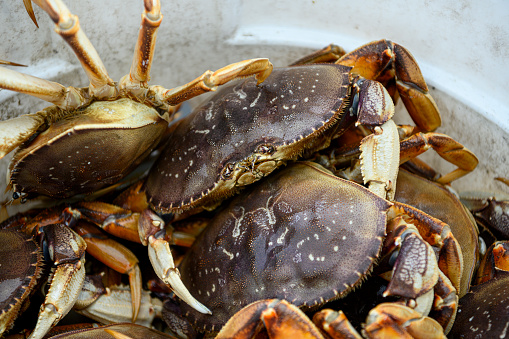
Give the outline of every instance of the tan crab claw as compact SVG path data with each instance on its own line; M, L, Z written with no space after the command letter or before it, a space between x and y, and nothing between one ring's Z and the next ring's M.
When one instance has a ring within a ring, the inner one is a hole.
M157 238L151 235L148 239L149 244L148 249L149 257L155 272L161 280L170 285L177 296L199 312L206 314L212 314L210 310L194 298L185 286L180 278L180 274L174 263L169 244L166 240Z
M85 264L84 254L86 247L86 243L73 231L67 227L62 225L51 225L45 227L44 231L46 239L49 243L49 253L56 266L52 270L52 274L48 280L50 286L40 310L36 326L29 338L32 339L41 338L64 316L69 312L77 300L85 278Z
M375 127L375 133L364 138L361 143L361 168L363 179L365 184L369 184L369 189L377 195L392 201L396 191L396 184L399 165L399 157L400 149L397 128L393 120L389 120L379 127Z

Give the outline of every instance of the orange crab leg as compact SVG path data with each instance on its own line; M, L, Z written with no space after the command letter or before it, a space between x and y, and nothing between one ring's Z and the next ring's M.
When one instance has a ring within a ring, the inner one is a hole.
M346 54L346 53L342 47L332 44L331 44L321 49L301 58L289 65L289 66L300 65L319 63L324 63L335 62L341 57Z
M142 283L141 278L141 272L138 265L138 260L132 252L124 246L113 240L108 238L104 233L91 224L81 221L74 228L77 233L84 239L87 244L87 252L97 259L116 271L120 273L128 274L131 292L133 312L132 318L133 322L136 320L140 308Z
M169 105L176 105L197 96L210 91L215 91L217 87L235 79L254 75L260 85L270 74L273 68L272 64L267 58L260 58L241 61L224 67L214 72L208 70L199 77L192 81L182 86L168 90L160 86L150 86L148 96L155 102L165 103Z
M403 163L410 159L415 157L431 148L432 148L444 159L458 167L457 169L439 178L437 181L442 184L447 184L465 175L474 170L478 163L477 157L469 150L461 144L445 134L435 133L417 133L402 141L400 145L401 156L400 163Z
M120 88L127 88L131 93L135 92L135 88L140 87L146 88L149 77L155 47L157 31L162 21L163 17L160 12L160 4L159 0L144 0L144 11L142 15L142 20L134 55L133 61L131 66L130 73L120 80Z
M141 243L138 231L138 223L140 215L139 213L134 213L131 211L108 203L93 201L95 202L82 202L78 203L71 208L66 209L67 212L72 214L77 219L82 218L104 229L108 233L133 242Z
M380 81L391 90L390 85L394 78L398 92L413 120L422 131L433 131L441 125L441 118L437 106L430 94L421 72L415 60L408 50L400 45L387 40L381 40L366 44L340 58L336 63L347 66L353 67L352 73L360 75L365 78Z

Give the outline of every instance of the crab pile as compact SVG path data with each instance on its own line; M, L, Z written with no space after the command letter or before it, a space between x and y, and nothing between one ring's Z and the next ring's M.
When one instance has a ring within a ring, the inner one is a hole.
M130 71L116 83L110 78L100 58L79 25L79 19L59 0L35 1L55 23L57 33L70 45L91 82L86 88L67 87L0 66L0 87L40 98L54 104L43 110L0 122L0 156L15 152L8 169L13 202L47 197L45 208L14 215L0 224L0 284L1 294L0 333L41 338L48 334L71 337L96 335L182 337L252 338L256 337L357 338L407 337L432 338L502 335L507 329L509 299L502 297L487 301L495 290L505 296L509 273L509 196L463 192L460 199L449 183L473 171L479 162L474 154L453 138L436 132L442 119L415 59L405 47L387 40L374 41L348 53L333 44L306 56L286 67L274 68L267 58L238 61L214 72L208 71L189 83L170 89L148 84L157 31L162 19L159 0L145 1L140 30ZM456 168L442 176L416 157L430 148ZM173 122L180 103L210 91L217 92L187 116ZM397 99L402 101L416 126L398 125L392 120ZM53 327L75 311L104 325L76 324L69 327ZM31 2L24 1L33 20ZM40 306L38 314L29 311Z

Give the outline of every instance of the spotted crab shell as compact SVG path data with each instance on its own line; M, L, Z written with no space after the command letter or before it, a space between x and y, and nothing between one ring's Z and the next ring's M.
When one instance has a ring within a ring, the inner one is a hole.
M386 211L391 204L357 184L337 178L316 163L297 162L244 191L216 216L200 236L186 255L180 267L183 282L197 299L211 309L213 316L202 315L183 305L189 319L203 329L210 330L218 329L232 316L243 307L256 300L271 298L285 299L299 307L312 307L340 297L359 284L370 270L381 248L386 224Z

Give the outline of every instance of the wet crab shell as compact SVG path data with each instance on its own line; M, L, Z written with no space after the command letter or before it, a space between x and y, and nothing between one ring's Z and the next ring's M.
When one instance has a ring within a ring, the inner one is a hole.
M509 272L499 270L495 278L484 283L474 286L464 297L460 299L458 311L453 328L449 334L451 338L505 338L509 329Z
M288 160L295 159L307 150L312 151L326 147L339 126L345 128L356 119L350 114L343 114L349 104L350 84L349 66L319 64L314 65L275 69L263 83L258 86L253 78L222 89L210 100L177 125L168 141L164 150L150 174L146 184L149 200L156 210L163 212L182 211L199 205L213 207L215 203L231 195L240 187L251 183L268 174ZM161 187L172 187L169 190Z
M31 236L8 229L2 229L0 232L0 329L0 335L5 331L11 328L15 320L22 311L27 298L31 293L41 272L42 266L42 254L37 245Z
M312 307L341 296L360 283L370 269L381 248L386 222L386 210L390 207L390 203L358 185L336 177L315 163L295 163L244 192L233 201L213 219L186 255L180 267L183 281L197 299L211 309L213 316L200 314L183 305L189 319L204 330L217 330L234 314L244 306L256 300L268 298L278 298L285 299L300 307Z
M114 184L134 169L158 144L168 124L154 109L130 99L121 99L114 101L96 101L86 108L73 112L62 112L63 118L50 123L49 127L38 135L26 145L21 146L14 156L10 166L11 180L14 192L24 194L26 198L39 195L44 195L56 198L68 198L80 193L90 193L106 186ZM47 109L60 110L55 105Z

